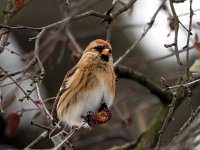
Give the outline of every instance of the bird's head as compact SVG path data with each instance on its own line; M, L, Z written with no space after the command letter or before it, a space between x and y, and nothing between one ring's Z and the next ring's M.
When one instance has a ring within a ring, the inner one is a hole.
M101 39L97 39L97 40L92 41L87 47L84 53L92 53L97 55L95 56L100 56L100 58L104 61L109 62L111 58L112 61L112 48L110 44L111 43L109 43L106 41Z

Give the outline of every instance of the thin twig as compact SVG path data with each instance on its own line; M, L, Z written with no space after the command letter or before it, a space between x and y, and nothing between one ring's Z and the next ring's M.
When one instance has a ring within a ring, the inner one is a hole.
M21 25L17 26L12 26L1 24L0 23L0 28L3 28L11 30L17 29L24 30L32 30L40 32L41 30L41 28L28 27L26 26Z
M39 66L41 73L42 77L45 73L45 71L42 63L39 57L39 45L41 38L44 33L46 29L47 28L43 28L41 32L37 35L35 43L34 57L35 57Z
M111 7L107 10L106 14L110 14L113 10L117 4L118 2L118 0L113 0L112 3Z
M126 11L130 8L132 7L132 5L138 0L130 0L127 4L123 5L123 7L118 10L114 11L112 14L112 20L113 20L117 17L122 13Z
M26 75L22 75L24 76L20 76L20 77L15 79L16 82L21 82L32 78L34 76ZM15 83L11 81L12 82L10 82L0 85L0 87L11 86L9 85L15 84Z
M40 109L36 108L22 108L22 109L17 111L18 114L22 114L26 112L34 111L38 111Z
M16 85L22 92L26 97L28 99L30 99L40 110L40 108L37 103L33 102L35 101L24 91L24 89L15 81L16 80L11 77L9 77ZM6 73L6 72L0 65L0 69L4 72Z
M189 33L190 33L191 36L192 34L191 30L190 32L189 29L187 29L183 23L179 20L180 25Z
M75 39L71 32L67 29L67 31L66 32L69 39L69 40L76 50L77 51L81 54L83 53L83 51Z
M170 89L178 88L183 87L188 87L199 82L200 82L200 79L196 79L196 80L189 82L185 84L172 86L165 88L167 89L161 90L164 91Z
M186 76L186 81L189 81L190 79L189 63L189 45L191 33L192 27L192 21L193 13L192 4L193 0L190 0L190 9L189 7L190 11L189 24L188 34L187 36L186 51L187 49L186 54L186 64L185 68L186 68L185 72ZM191 115L192 115L194 110L193 109L193 105L191 97L192 95L190 87L187 87L188 91L188 99L191 109Z
M177 65L177 70L179 78L181 77L182 73L181 67L182 65L179 55L178 50L178 39L179 23L179 19L177 15L174 7L173 0L169 0L170 6L173 16L175 29L174 44L176 57Z
M178 17L181 17L186 15L190 15L190 11L189 13L186 13L178 15ZM200 8L198 9L193 10L193 12L195 12L200 11Z
M56 99L57 97L56 96L54 97L47 98L43 100L43 103L47 102L47 101Z
M34 57L26 66L19 70L14 72L8 73L7 73L1 78L0 79L1 81L2 79L2 81L8 77L14 76L22 73L25 74L31 67L35 65L36 61L36 60Z
M7 2L6 11L6 15L5 15L3 23L6 25L7 25L11 22L10 21L14 14L13 7L12 0L8 0ZM4 50L5 49L1 47L5 47L7 44L8 39L9 37L10 31L8 29L2 28L0 31L0 33L4 32L6 34L1 35L0 38L0 47L1 45L0 49L0 53L2 53Z
M114 66L115 67L131 52L140 42L145 36L146 34L153 25L155 21L156 17L158 13L162 8L166 1L167 0L164 0L160 6L158 8L154 14L151 19L147 24L146 27L143 32L141 36L127 49L124 54L117 59L117 61L115 61Z
M93 10L90 10L86 12L81 14L74 17L73 20L77 20L83 18L85 18L89 16L93 16L107 20L111 19L110 18L110 17L104 14L97 12Z
M15 81L16 80L11 77L9 77L15 84L22 92L26 97L26 98L31 100L33 103L34 104L38 107L40 111L46 115L47 117L48 115L51 120L51 115L49 116L49 115L46 111L42 111L44 110L39 106L40 105L36 102L29 96L31 92L28 94L24 91L24 89ZM0 69L4 72L6 73L6 72L0 65Z
M48 137L49 133L49 131L45 130L47 131L42 132L38 137L27 146L23 149L26 150L28 150L36 144L43 140L44 139Z
M0 28L1 28L0 33L5 33L1 35L0 36L0 52L1 54L4 50L4 47L9 43L7 42L10 34L10 29L6 28L6 25L7 27L10 23L12 19L17 13L21 11L21 9L19 10L15 10L13 6L12 0L8 0L7 3L5 14L4 18L3 23L5 27L5 29L2 25ZM22 10L25 6L26 5L32 0L28 0L24 2L24 6L23 6Z
M177 99L175 94L174 96L173 94L173 98L171 103L170 106L169 110L164 122L162 127L160 131L159 132L159 136L155 150L159 150L163 134L164 134L164 131L169 123L170 120L174 111Z
M46 130L48 131L52 130L50 128L45 126L38 123L36 123L32 121L31 120L31 125L33 125Z
M112 28L112 24L109 24L106 29L106 41L110 42L111 40L111 34Z
M175 55L177 54L173 52L173 53L163 56L156 58L151 59L149 60L145 60L138 64L144 64L155 63L153 62L159 61L165 59L166 59ZM178 51L179 54L185 52L186 50L187 49L182 49ZM189 47L189 50L191 50L195 48L196 47L193 46Z
M67 136L60 144L53 148L53 150L58 150L68 139L82 128L86 123L84 122L80 127L76 128L75 128L71 131L72 132L68 134L70 135L67 135Z
M50 119L51 122L53 119L53 118L46 107L42 99L40 92L38 83L36 83L36 89L38 96L39 99L38 99L41 105L42 105L41 109L47 114L47 118Z
M0 48L2 48L9 51L11 54L14 54L20 57L22 61L23 60L26 60L22 55L15 51L10 49L11 48L3 47L0 45Z
M200 104L198 107L192 114L189 118L183 125L180 129L175 135L175 136L172 141L174 142L176 140L177 136L181 134L191 123L199 114L200 112Z
M3 102L2 87L0 86L0 87L0 109L1 113L4 113L2 106ZM0 81L0 84L1 86L2 85L2 81Z
M189 65L189 45L191 33L192 27L192 18L193 16L192 3L193 0L190 0L190 14L189 23L189 27L188 31L189 29L187 37L186 50L187 48L186 55L186 72L187 80L186 78L187 81L190 80Z
M191 116L193 114L194 110L194 105L191 98L192 96L192 92L190 86L185 87L187 88L187 91L188 95L187 93L188 100L191 110Z

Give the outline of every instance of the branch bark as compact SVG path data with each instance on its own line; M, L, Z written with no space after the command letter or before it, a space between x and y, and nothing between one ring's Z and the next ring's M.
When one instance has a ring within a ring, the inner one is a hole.
M115 71L118 77L121 78L131 79L140 84L149 90L150 92L158 97L162 104L169 104L171 100L171 96L166 92L163 92L161 88L161 87L141 73L134 70L126 66L120 65L119 65L115 67Z
M163 105L162 104L154 117L151 122L147 130L138 138L136 146L135 143L133 146L132 142L119 146L111 148L112 149L123 150L127 150L132 149L136 147L137 150L142 150L146 149L153 148L155 147L159 138L160 134L158 134L161 128L165 122L165 120L169 112L169 105L168 105L171 101L173 97L167 93L163 93L160 87L153 82L144 75L138 72L137 72L130 68L125 66L119 65L115 68L115 70L119 78L124 78L133 80L147 88L149 90L155 95L159 98ZM176 96L176 107L175 105L174 110L172 113L176 112L175 111L180 105L187 96L187 89L185 88L181 88L177 89ZM196 83L190 88L194 89L196 87ZM169 118L168 123L171 121Z

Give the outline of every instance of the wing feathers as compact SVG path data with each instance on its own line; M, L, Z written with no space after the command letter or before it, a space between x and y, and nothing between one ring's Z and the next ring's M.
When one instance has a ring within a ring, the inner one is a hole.
M58 101L63 94L64 91L65 93L66 89L67 87L68 89L67 83L68 79L76 72L77 68L76 66L74 67L68 71L61 86L56 98L53 106L51 114L53 117L53 123L58 122L57 112L56 108L57 110L57 105L59 101Z

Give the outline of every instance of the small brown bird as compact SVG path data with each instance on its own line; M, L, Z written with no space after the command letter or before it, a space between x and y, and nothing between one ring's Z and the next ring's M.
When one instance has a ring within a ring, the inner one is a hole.
M84 122L88 122L83 126L85 127L92 126L103 123L107 122L111 117L111 112L109 109L113 103L114 98L115 94L115 75L113 65L112 50L111 45L107 42L101 39L98 39L91 42L86 48L80 60L66 75L58 93L53 107L52 114L54 120L53 122L59 125L53 131L50 136L51 137L59 133L67 125L70 127L77 126L81 126Z

